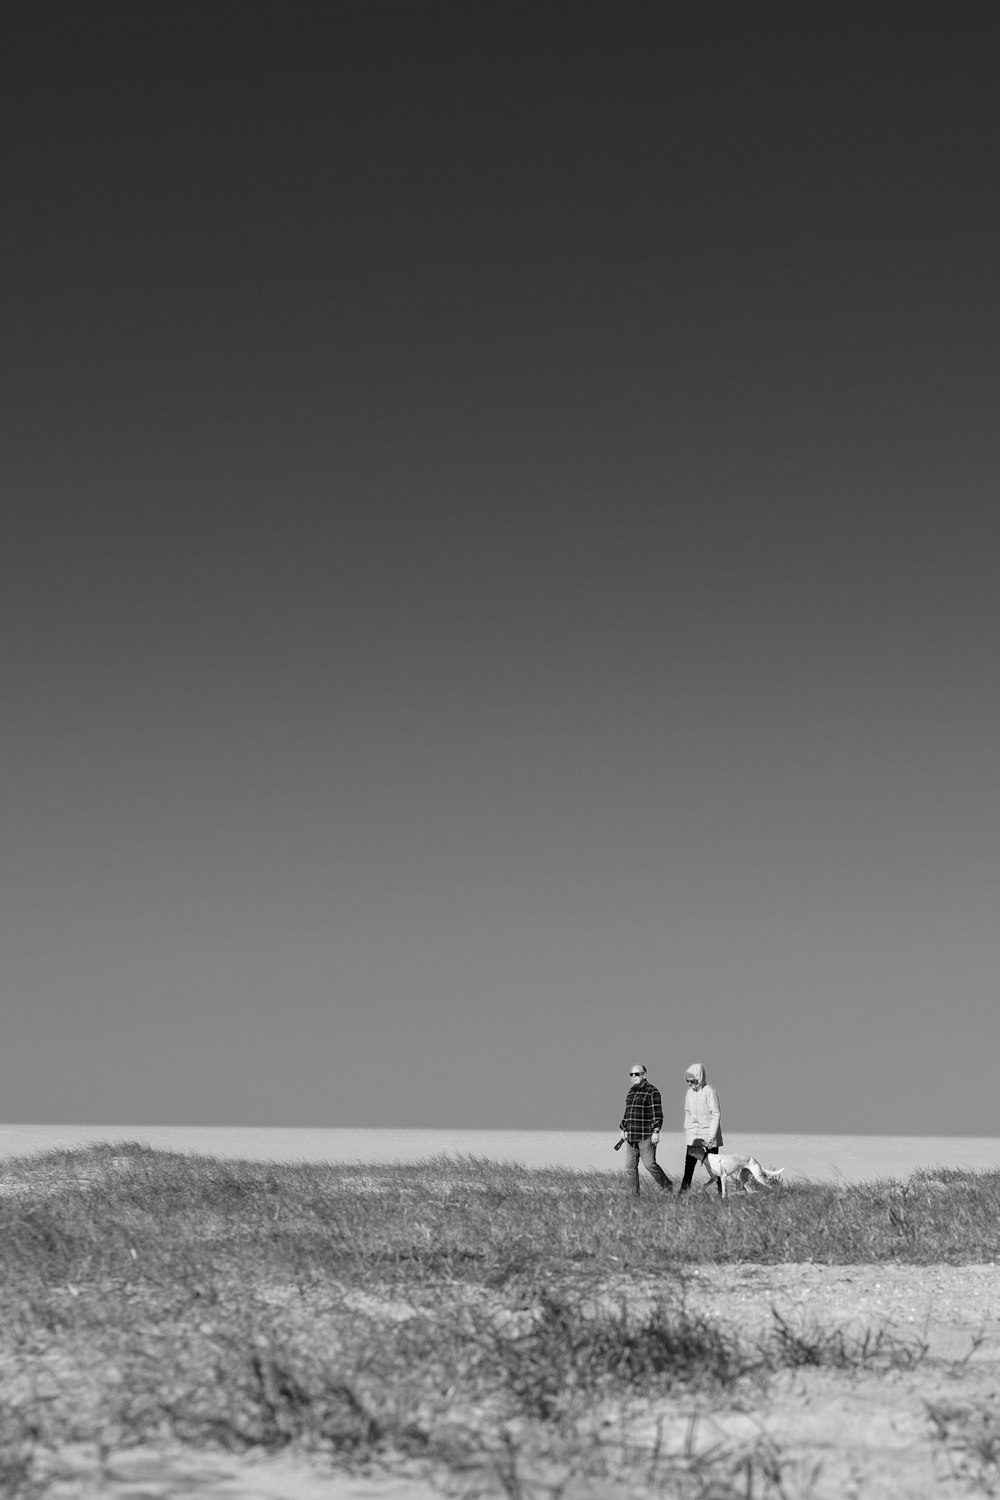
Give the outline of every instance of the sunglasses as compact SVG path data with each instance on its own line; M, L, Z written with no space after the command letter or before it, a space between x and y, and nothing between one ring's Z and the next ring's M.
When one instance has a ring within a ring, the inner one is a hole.
M630 1070L629 1077L642 1077L643 1075L642 1071Z

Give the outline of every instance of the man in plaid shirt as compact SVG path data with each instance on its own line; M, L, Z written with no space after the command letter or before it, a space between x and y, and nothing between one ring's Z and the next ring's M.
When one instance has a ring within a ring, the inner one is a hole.
M660 1091L648 1081L644 1065L634 1064L630 1070L631 1085L627 1093L624 1114L620 1125L621 1137L626 1143L626 1156L625 1171L632 1191L637 1197L640 1192L638 1166L640 1157L648 1172L661 1189L669 1193L672 1189L672 1182L656 1162L656 1147L663 1121Z

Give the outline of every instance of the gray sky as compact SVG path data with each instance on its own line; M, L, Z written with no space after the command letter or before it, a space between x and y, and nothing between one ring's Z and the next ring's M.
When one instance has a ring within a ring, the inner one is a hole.
M1000 1134L994 1077L999 1034L997 585L1000 26L994 6L649 7L172 4L32 6L15 15L2 62L5 162L0 679L4 698L0 863L0 1116L8 1121L613 1128L636 1056L678 1111L686 1063L704 1060L732 1130Z

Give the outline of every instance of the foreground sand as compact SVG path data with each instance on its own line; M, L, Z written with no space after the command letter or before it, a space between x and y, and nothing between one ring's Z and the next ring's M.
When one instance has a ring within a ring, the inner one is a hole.
M54 1500L171 1500L200 1495L212 1500L431 1500L434 1496L580 1500L610 1500L647 1494L732 1500L737 1496L882 1500L1000 1493L1000 1269L994 1264L975 1266L856 1265L852 1266L735 1264L692 1268L674 1293L691 1312L706 1314L746 1336L773 1328L775 1315L809 1338L824 1330L879 1334L916 1352L912 1367L860 1373L800 1368L710 1407L704 1397L635 1403L596 1414L592 1437L607 1454L609 1473L623 1447L629 1451L628 1478L569 1478L541 1458L535 1467L523 1460L515 1476L488 1462L458 1475L413 1468L332 1475L320 1460L288 1455L260 1459L213 1451L132 1449L100 1455L91 1448L60 1452L46 1492ZM615 1304L625 1295L636 1312L665 1289L652 1279L647 1285L607 1286L601 1294ZM365 1299L365 1314L377 1320L407 1317L407 1306L373 1295ZM644 1484L637 1451L660 1455ZM709 1457L714 1478L707 1489L704 1465Z
M885 1329L888 1337L927 1351L912 1367L883 1373L841 1374L803 1368L781 1378L760 1405L749 1409L721 1408L700 1417L696 1441L702 1448L714 1442L733 1448L771 1445L781 1461L787 1495L890 1497L902 1497L996 1492L1000 1443L1000 1267L888 1265L853 1266L785 1265L699 1268L690 1278L686 1304L745 1332L773 1325L775 1311L795 1330L847 1328L858 1334ZM650 1413L649 1427L658 1416L668 1415L663 1439L670 1444L682 1441L683 1412ZM988 1456L993 1435L993 1458L981 1461L977 1443Z

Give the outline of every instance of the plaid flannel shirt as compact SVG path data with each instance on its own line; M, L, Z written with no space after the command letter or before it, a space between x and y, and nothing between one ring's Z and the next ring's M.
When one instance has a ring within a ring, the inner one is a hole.
M626 1099L624 1113L620 1126L625 1132L629 1143L634 1144L651 1136L653 1132L662 1129L663 1117L660 1092L648 1079L641 1079L629 1089Z

